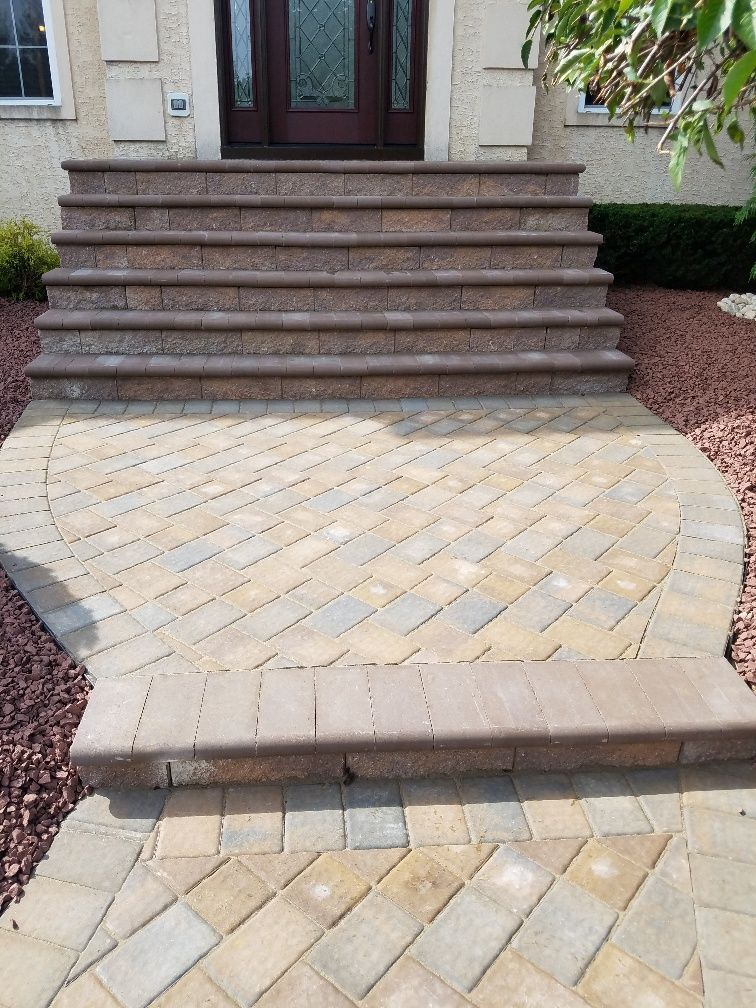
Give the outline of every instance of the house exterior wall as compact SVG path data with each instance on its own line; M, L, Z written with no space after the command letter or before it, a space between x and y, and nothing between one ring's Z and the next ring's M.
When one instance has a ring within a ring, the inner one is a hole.
M62 104L57 109L0 105L0 218L25 214L50 231L59 227L57 196L68 188L59 162L67 157L123 157L212 158L220 155L220 128L213 0L49 0L61 77ZM532 158L582 161L588 165L581 189L598 201L670 201L738 204L746 198L751 188L748 159L725 139L721 144L727 172L704 160L690 159L683 191L677 195L667 179L665 159L655 153L658 128L629 145L620 126L604 125L604 118L576 114L576 99L558 88L545 92L539 84L543 68L521 66L520 51L527 21L527 0L430 0L426 136L426 156L433 159L471 160ZM166 95L173 91L191 95L191 115L181 119L167 114Z

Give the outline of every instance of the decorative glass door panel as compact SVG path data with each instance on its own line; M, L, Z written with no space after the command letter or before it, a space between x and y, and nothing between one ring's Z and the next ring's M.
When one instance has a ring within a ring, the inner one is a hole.
M355 26L355 0L288 0L290 88L290 107L294 109L317 108L354 109L356 93Z
M280 148L333 148L347 145L377 151L385 147L406 147L418 157L421 133L426 9L429 0L215 0L222 21L224 41L223 82L225 113L226 153L233 155L232 146L260 146L261 150Z

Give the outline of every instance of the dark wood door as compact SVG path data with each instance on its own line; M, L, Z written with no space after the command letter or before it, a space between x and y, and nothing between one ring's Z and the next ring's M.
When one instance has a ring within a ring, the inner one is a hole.
M419 148L424 86L425 10L427 0L220 0L223 63L222 72L227 146L274 148L352 147L375 151L398 146Z

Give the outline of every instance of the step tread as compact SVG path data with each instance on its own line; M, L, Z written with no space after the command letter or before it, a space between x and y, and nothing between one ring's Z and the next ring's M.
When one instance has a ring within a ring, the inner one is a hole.
M613 279L612 273L596 268L581 269L573 268L541 269L430 270L426 269L395 271L367 270L344 270L333 272L309 270L176 269L100 268L78 267L74 268L55 268L44 275L43 280L49 286L119 286L128 285L151 286L176 285L184 286L309 287L395 287L476 285L487 286L551 285L556 286L591 285L609 285Z
M51 237L54 245L223 245L312 247L389 246L421 245L425 246L546 245L600 245L603 241L602 235L589 231L462 231L380 232L275 232L231 231L115 231L78 229L55 232Z
M450 749L596 745L744 738L756 737L756 697L723 657L696 659L638 659L565 662L525 662L278 669L100 679L96 683L71 748L71 760L80 767L186 759L219 759L324 753L430 751ZM683 717L675 699L677 688L691 699ZM653 680L665 682L667 690L648 689ZM190 679L194 687L200 674L203 688L187 690ZM154 682L161 684L151 703L149 694ZM576 687L586 702L575 704ZM290 713L282 720L282 706ZM176 728L167 734L166 723Z
M145 329L170 329L219 331L245 329L336 329L347 330L455 328L525 328L541 326L621 326L624 320L622 315L610 308L574 309L549 309L543 308L502 311L368 312L237 312L116 310L96 309L82 310L50 309L34 320L37 329L105 329L122 330Z
M577 162L527 161L448 161L305 160L216 159L206 160L180 159L174 160L150 159L63 159L63 171L106 172L178 172L263 173L275 172L290 173L340 173L345 172L359 174L460 174L473 173L498 174L579 174L585 171L585 165Z
M230 206L250 208L401 209L424 209L497 208L515 207L526 208L591 208L592 199L578 196L534 194L530 195L478 196L312 196L232 194L228 195L208 194L64 194L58 197L60 207L197 207Z
M32 378L146 376L216 377L287 376L332 376L378 374L384 375L413 374L477 374L504 373L631 371L635 362L620 350L595 350L591 351L549 351L388 354L212 354L110 354L42 353L26 367L26 375Z

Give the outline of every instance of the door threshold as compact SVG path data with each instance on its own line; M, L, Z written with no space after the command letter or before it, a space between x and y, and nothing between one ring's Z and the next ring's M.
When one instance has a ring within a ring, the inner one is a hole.
M226 144L221 146L221 158L226 159L237 159L308 160L400 160L419 161L424 160L424 151L422 146L411 146L403 145L378 147L362 145L272 145L267 146L251 144Z

